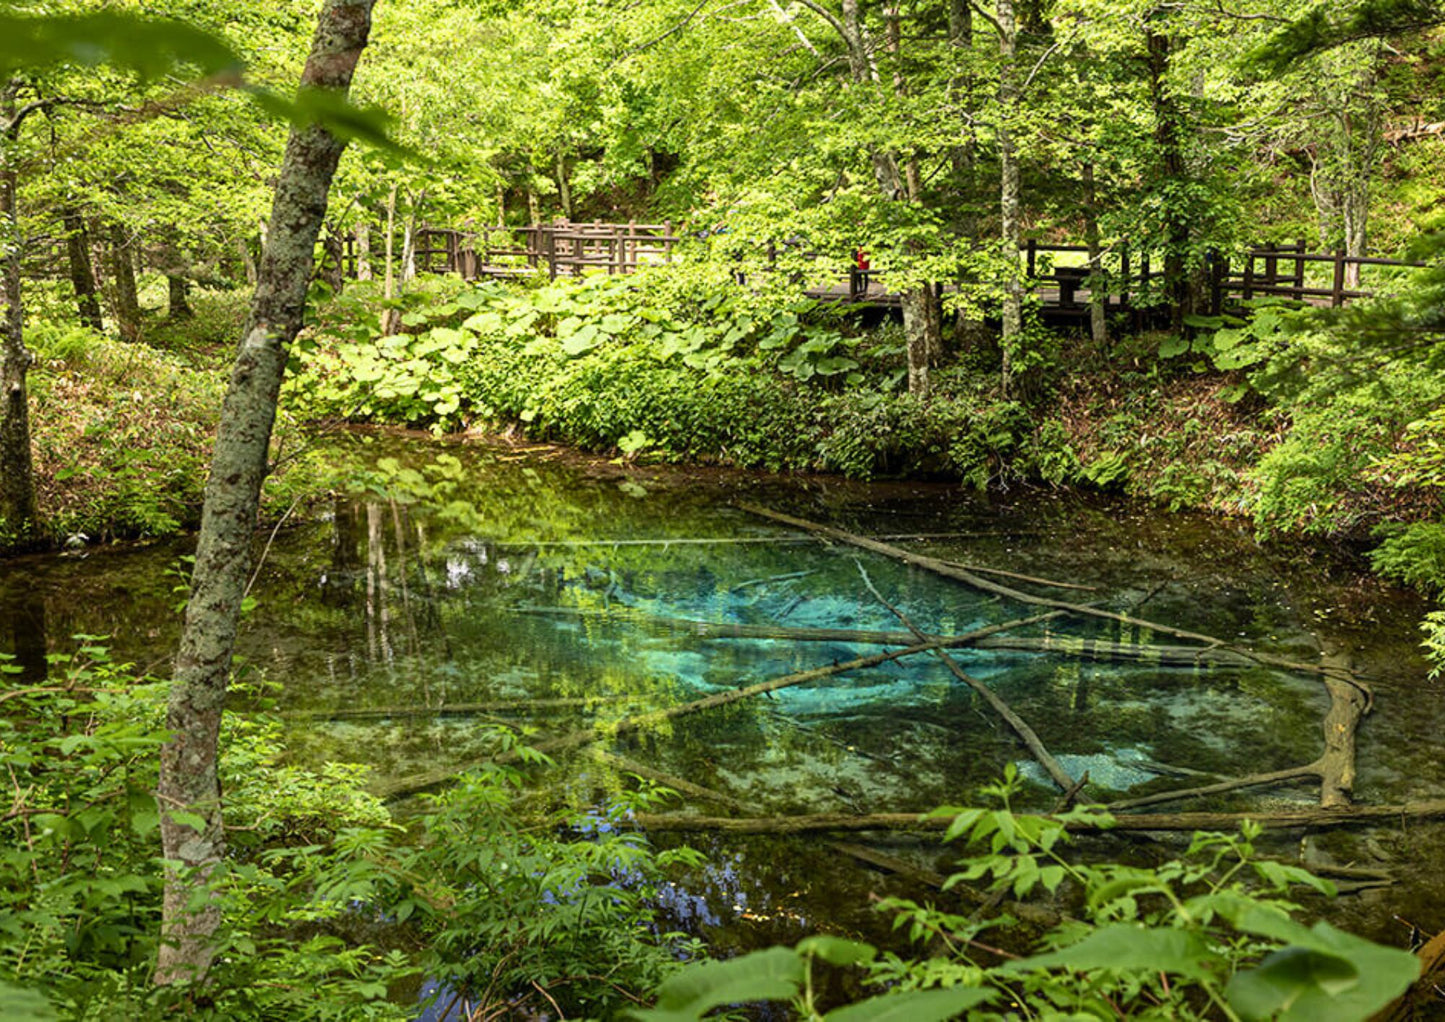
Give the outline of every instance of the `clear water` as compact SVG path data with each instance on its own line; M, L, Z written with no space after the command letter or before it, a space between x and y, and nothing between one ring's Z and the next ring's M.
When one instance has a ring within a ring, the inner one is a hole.
M544 450L359 435L337 440L336 462L353 467L357 486L322 517L278 532L259 571L241 646L251 676L274 682L291 717L290 745L298 759L367 761L381 781L469 761L481 753L484 723L534 724L540 736L879 651L864 643L703 639L635 616L806 628L898 630L897 620L863 586L858 566L924 630L949 633L1025 616L1029 609L855 548L815 541L729 506L739 497L869 534L966 533L896 544L930 554L1097 587L1091 592L1019 587L1123 610L1149 595L1142 616L1304 660L1317 660L1321 641L1345 645L1378 689L1378 711L1361 728L1358 799L1374 803L1438 796L1445 778L1437 741L1445 714L1414 645L1419 603L1364 576L1344 552L1295 546L1262 548L1236 524L1032 489L990 498L932 484L880 484L625 467ZM968 802L1011 761L1032 781L1025 802L1046 806L1056 795L1009 730L935 658L914 657L676 720L613 745L609 751L748 802L759 813L901 811ZM1326 697L1316 680L1273 670L1093 662L1043 653L957 650L957 661L1004 696L1073 775L1088 769L1095 799L1201 782L1183 770L1230 776L1306 763L1317 756ZM699 838L711 864L667 895L673 919L724 947L792 940L819 927L879 938L885 931L866 905L870 891L918 894L903 881L856 866L819 838ZM170 568L187 548L182 542L0 562L0 647L34 659L42 641L59 650L74 633L109 635L119 656L163 673L178 633ZM1309 855L1394 869L1397 885L1343 900L1329 910L1350 925L1390 939L1404 935L1397 914L1431 932L1445 925L1437 826L1413 825L1305 837ZM573 799L591 800L623 783L615 766L585 754L548 781ZM1182 804L1180 808L1312 805L1318 793L1305 785ZM1105 622L1062 619L1016 633L1172 642ZM849 838L945 871L950 857L926 836ZM391 707L421 713L332 718L328 712ZM430 710L471 703L493 704L485 712L447 716ZM1301 852L1297 831L1274 842L1281 855ZM1156 846L1131 841L1127 854L1156 855Z

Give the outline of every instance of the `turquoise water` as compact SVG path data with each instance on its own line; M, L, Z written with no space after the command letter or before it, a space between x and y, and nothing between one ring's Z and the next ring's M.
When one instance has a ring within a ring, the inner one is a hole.
M1418 602L1362 576L1340 551L1257 546L1246 529L1220 521L1035 490L988 498L938 484L865 484L621 466L542 450L356 435L337 442L336 463L351 466L357 485L314 520L278 532L256 577L256 609L240 641L249 679L275 683L296 758L366 761L380 783L469 762L483 753L489 723L534 726L538 738L880 651L869 642L703 638L668 623L683 620L796 629L899 630L898 620L867 591L858 568L923 630L949 635L1037 611L848 545L820 542L731 506L740 498L870 535L929 537L889 540L910 550L1092 587L1086 592L1001 580L1031 592L1123 610L1144 601L1141 616L1313 663L1323 642L1344 645L1375 682L1380 704L1361 730L1359 800L1382 803L1437 796L1445 779L1436 744L1443 713L1414 646ZM1029 782L1024 804L1046 807L1057 794L1008 728L936 658L916 656L671 721L569 760L547 782L556 797L589 803L626 782L599 750L728 794L756 812L902 812L970 802L1012 762ZM1313 761L1327 699L1314 678L1261 667L1182 667L1093 661L1031 651L959 649L955 660L1010 702L1073 776L1089 771L1088 797L1101 800ZM869 892L919 893L905 881L861 868L817 838L703 838L711 864L670 891L667 907L677 922L725 946L791 939L820 926L877 937L881 927L866 908ZM186 547L177 543L16 561L0 566L0 649L62 648L71 633L108 634L119 656L163 672L177 632L170 568ZM1398 870L1398 885L1349 899L1333 910L1355 925L1391 937L1396 913L1429 930L1445 927L1445 896L1435 887L1438 830L1426 824L1306 838L1310 855ZM1010 633L1169 643L1178 641L1104 621L1064 618ZM1178 809L1313 805L1318 791L1305 784L1179 805ZM928 837L850 837L933 870L946 870L950 858ZM1276 851L1298 854L1299 833L1280 838Z

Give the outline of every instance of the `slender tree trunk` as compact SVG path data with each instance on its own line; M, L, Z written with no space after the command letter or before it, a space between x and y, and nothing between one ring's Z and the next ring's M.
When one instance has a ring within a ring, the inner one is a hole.
M322 242L323 258L318 273L333 294L340 295L344 287L345 277L344 269L345 257L344 245L341 233L337 230L334 224L327 224Z
M1000 123L998 133L998 145L1000 156L1001 240L1004 271L1001 343L1002 351L1001 387L1006 398L1012 394L1015 356L1022 337L1022 306L1023 284L1019 262L1021 233L1020 216L1020 177L1011 124L1020 97L1016 74L1017 26L1013 0L997 0L996 16L999 26L1000 65L999 74Z
M283 159L257 285L220 418L208 482L191 588L167 712L169 739L162 749L158 797L164 858L168 861L163 902L162 943L155 975L157 984L204 978L212 960L221 907L207 889L224 853L220 787L217 773L218 735L245 585L251 564L251 542L288 347L300 327L316 241L325 213L329 189L344 144L318 125L293 129ZM374 0L325 0L300 85L346 92L368 36Z
M371 234L369 222L364 220L355 227L355 235L357 256L356 269L356 280L361 281L368 281L372 280L371 249L370 244Z
M168 319L175 321L190 319L194 316L194 312L189 302L190 280L179 274L167 274L168 298Z
M118 333L123 340L132 342L140 340L141 321L134 263L126 229L117 222L110 226L110 264L114 299L113 312Z
M401 280L403 284L414 280L416 276L416 215L414 207L406 218L403 225L403 240L401 262Z
M572 197L564 154L559 151L556 155L556 174L560 200L564 216L569 222L573 216L573 210Z
M248 242L245 237L238 236L235 240L234 244L237 255L241 261L247 283L253 287L257 281L257 267Z
M971 123L962 123L960 143L952 149L951 156L962 211L959 221L960 232L970 249L977 249L981 240L981 220L977 206L977 142L975 129ZM949 41L960 60L969 60L974 45L973 8L969 0L949 0ZM963 350L973 350L988 342L988 332L981 314L960 310L956 343ZM954 104L961 109L972 106L973 76L970 72L955 76L950 85ZM978 280L971 272L963 281L964 287Z
M27 373L34 357L24 345L21 262L22 252L17 202L17 175L8 150L14 141L15 109L12 93L5 96L5 129L0 140L0 244L3 249L3 288L6 311L0 343L0 546L19 545L33 536L37 506L28 415Z
M909 393L922 398L931 391L930 362L936 360L941 348L941 323L935 290L929 283L911 287L900 295L907 352ZM862 21L859 0L842 0L840 28L848 56L851 78L859 84L879 81L879 76L868 37ZM879 188L885 201L911 201L917 196L910 188L910 177L894 153L870 146L870 158ZM896 8L890 7L888 17L894 27L887 29L891 38L896 27ZM901 77L894 76L895 89L901 89Z
M88 233L80 211L72 207L65 209L63 219L65 229L70 275L76 298L78 315L82 323L98 331L103 329L100 304L94 270L91 262Z
M1098 204L1094 163L1092 160L1085 162L1083 169L1084 197L1084 229L1089 271L1089 312L1091 336L1095 348L1101 354L1106 353L1108 342L1105 302L1109 293L1103 278L1102 252L1098 216Z
M1346 256L1361 258L1366 255L1367 245L1368 195L1368 183L1362 180L1346 194L1343 206L1344 246ZM1359 287L1361 267L1359 263L1346 263L1344 281L1346 288L1355 289Z
M396 286L394 259L394 239L398 186L393 184L388 194L386 209L386 222L384 244L385 273L383 298L388 304L395 298ZM396 333L400 326L399 311L388 306L384 308L381 318L381 332L383 336L389 336Z
M1155 142L1160 154L1163 181L1183 183L1187 182L1187 169L1183 151L1182 120L1178 105L1169 90L1167 78L1171 57L1171 43L1167 36L1151 31L1147 40L1150 74L1150 90L1155 119ZM1187 252L1192 237L1187 210L1166 209L1165 284L1172 330L1182 333L1185 317L1195 312L1195 292L1187 271Z

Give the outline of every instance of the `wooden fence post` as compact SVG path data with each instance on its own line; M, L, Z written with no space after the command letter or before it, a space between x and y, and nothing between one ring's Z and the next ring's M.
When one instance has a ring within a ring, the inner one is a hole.
M1265 258L1265 283L1271 286L1276 285L1278 270L1277 257L1275 253L1279 247L1276 243L1271 243L1266 246L1268 253Z
M1037 244L1035 239L1029 239L1026 244L1026 278L1031 281L1034 279L1036 271L1036 254Z
M1346 268L1345 249L1337 248L1334 253L1333 272L1333 279L1331 301L1333 307L1339 307L1343 304L1344 298L1343 294Z
M1120 304L1122 308L1127 310L1131 303L1131 277L1130 256L1127 242L1121 246L1120 257L1120 271L1121 285Z
M1305 285L1305 261L1301 258L1295 258L1293 287L1302 290ZM1298 239L1296 243L1296 249L1299 256L1307 253L1306 239ZM1296 299L1301 299L1303 295L1294 295Z
M1246 261L1243 274L1242 300L1248 302L1253 298L1254 278L1254 264L1255 256L1252 250L1245 253Z

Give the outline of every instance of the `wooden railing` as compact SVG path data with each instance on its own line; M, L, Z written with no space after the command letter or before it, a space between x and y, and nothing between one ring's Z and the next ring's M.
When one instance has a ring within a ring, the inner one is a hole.
M626 275L647 264L670 262L682 237L671 224L561 222L521 227L420 228L414 241L417 272L457 274L467 279L545 274L550 278L579 275L591 269ZM1405 261L1308 251L1303 240L1287 246L1262 246L1232 258L1211 252L1207 265L1209 311L1218 314L1260 297L1276 297L1333 306L1379 293L1358 283L1362 267L1406 269L1424 265ZM1087 304L1079 298L1095 275L1087 265L1072 265L1088 254L1087 246L1028 241L1021 246L1026 282L1052 310L1065 315L1086 315ZM1097 276L1107 289L1106 304L1112 310L1134 310L1155 304L1164 275L1158 253L1122 243L1103 252ZM816 289L821 297L858 303L896 305L899 296L887 292L887 269L849 269L845 286ZM825 254L804 249L796 243L767 242L761 254L768 265L776 268L783 252L808 261L822 260ZM354 271L357 258L353 240L348 239L345 264ZM735 275L740 283L748 282L742 261ZM1057 256L1066 256L1070 265L1060 265Z
M458 229L426 228L417 231L415 255L418 272L456 273L467 279L527 275L544 272L551 278L578 275L589 269L605 270L608 274L629 274L646 264L671 261L678 238L672 232L671 224L558 223L523 227L483 226Z

